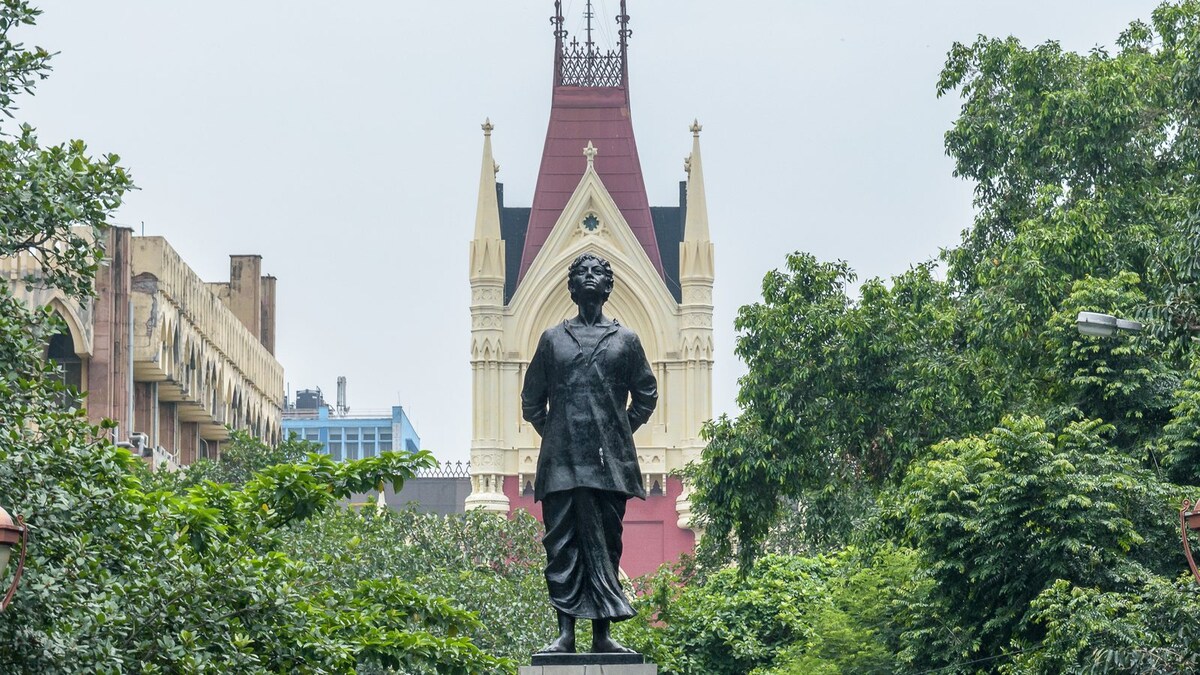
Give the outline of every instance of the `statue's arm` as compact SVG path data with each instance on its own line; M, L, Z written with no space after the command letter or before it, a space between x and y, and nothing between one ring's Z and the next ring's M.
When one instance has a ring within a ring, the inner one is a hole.
M548 376L548 362L552 356L552 351L547 336L543 334L526 371L521 395L523 418L532 425L539 435L542 435L546 420L549 387Z
M632 342L629 385L630 389L630 403L627 413L631 428L634 432L648 421L656 406L658 396L657 383L639 338L634 334Z

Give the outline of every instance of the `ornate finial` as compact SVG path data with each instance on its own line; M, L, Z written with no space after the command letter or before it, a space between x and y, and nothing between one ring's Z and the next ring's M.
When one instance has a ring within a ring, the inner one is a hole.
M628 28L630 18L627 12L625 0L621 0L620 7L621 14L615 18L620 28L618 33L620 40L620 46L624 49L627 45L627 40L632 34L632 30Z
M561 41L567 34L567 31L563 28L564 20L562 12L562 5L561 0L555 0L555 15L550 18L550 22L554 27L554 34L557 40Z
M598 151L594 146L590 139L587 146L583 151L583 153L587 159L588 167L592 169L595 157L598 153Z
M492 131L496 127L490 122L490 118L486 118L484 123L481 126L485 136L490 136Z
M698 121L698 119L694 119L694 123L689 127L695 137L698 137L703 127Z

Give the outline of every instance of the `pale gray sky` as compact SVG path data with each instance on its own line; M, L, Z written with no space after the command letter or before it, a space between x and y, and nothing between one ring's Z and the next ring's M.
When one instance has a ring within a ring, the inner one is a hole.
M265 271L278 277L278 355L292 391L318 386L332 393L337 375L347 375L352 409L405 405L426 446L443 459L467 459L470 437L468 244L473 230L483 118L495 122L494 146L508 206L530 205L549 113L552 68L551 1L239 0L43 0L45 15L24 40L61 53L36 97L23 99L18 117L38 127L45 142L84 138L95 152L118 152L141 187L118 213L118 223L164 236L207 281L227 278L229 253L260 253ZM1132 18L1147 18L1157 2L1146 0L1050 0L802 1L630 0L632 114L651 203L674 205L694 116L701 124L711 228L717 251L715 413L736 412L736 378L745 370L733 355L735 310L758 299L762 276L796 249L850 262L862 278L893 275L953 244L972 219L971 186L952 177L941 139L959 110L956 99L935 99L936 78L952 41L1013 34L1029 44L1054 38L1073 51L1110 44ZM584 0L566 0L568 30L578 33ZM619 2L596 2L606 36Z

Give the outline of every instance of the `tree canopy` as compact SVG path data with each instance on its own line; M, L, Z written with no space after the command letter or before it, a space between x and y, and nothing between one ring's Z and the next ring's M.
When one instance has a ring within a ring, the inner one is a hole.
M1200 91L1200 1L1167 2L1117 36L1114 47L1073 54L1054 42L1029 47L1010 37L953 44L937 83L938 96L957 96L963 107L944 140L957 175L975 183L976 217L955 246L891 279L868 279L857 288L850 266L797 252L764 278L762 299L739 310L737 352L749 369L740 382L741 417L713 421L702 460L690 468L695 509L705 530L695 583L712 585L727 561L751 584L764 549L816 556L900 546L916 560L887 637L891 672L1192 672L1200 645L1200 621L1193 609L1200 595L1179 549L1178 503L1200 487L1197 365L1200 235L1197 95ZM771 652L771 668L784 668L787 654L811 672L868 672L818 658L812 635L799 630L791 646ZM1079 311L1096 311L1142 320L1146 331L1109 338L1082 336L1073 325ZM833 630L830 625L804 620L807 631ZM884 579L891 573L862 563Z
M483 632L477 616L448 600L421 592L400 577L365 578L333 587L318 565L294 556L284 545L284 532L331 510L344 498L390 482L397 486L433 461L429 453L385 453L379 457L338 464L316 453L301 457L294 447L283 447L281 458L293 461L262 466L256 471L200 471L189 485L154 479L142 461L110 442L109 428L91 427L82 411L80 393L64 387L44 343L62 324L50 309L28 307L15 299L8 284L0 284L0 494L10 511L24 516L30 532L26 569L16 599L0 617L0 671L40 673L113 672L263 673L380 671L468 673L509 671L514 664L485 653L466 634ZM115 155L91 157L82 141L42 147L32 127L11 125L18 94L27 94L49 73L50 53L14 42L17 29L33 24L39 12L24 0L0 1L0 184L0 256L27 255L39 258L44 273L28 280L83 301L92 293L109 219L133 183ZM231 457L263 450L235 439Z

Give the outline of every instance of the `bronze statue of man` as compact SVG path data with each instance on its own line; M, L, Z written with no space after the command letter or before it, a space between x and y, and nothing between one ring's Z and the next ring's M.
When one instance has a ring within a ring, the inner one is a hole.
M543 504L547 561L545 572L551 602L557 611L559 635L542 653L575 652L575 622L579 617L593 620L592 652L627 653L632 651L611 638L610 623L630 618L635 614L620 585L618 574L622 551L622 521L629 497L646 498L632 434L650 418L657 401L657 384L638 336L601 312L613 289L614 277L610 263L593 254L583 253L568 267L568 288L579 315L544 331L527 371L522 392L523 416L542 437L535 484L535 499Z

